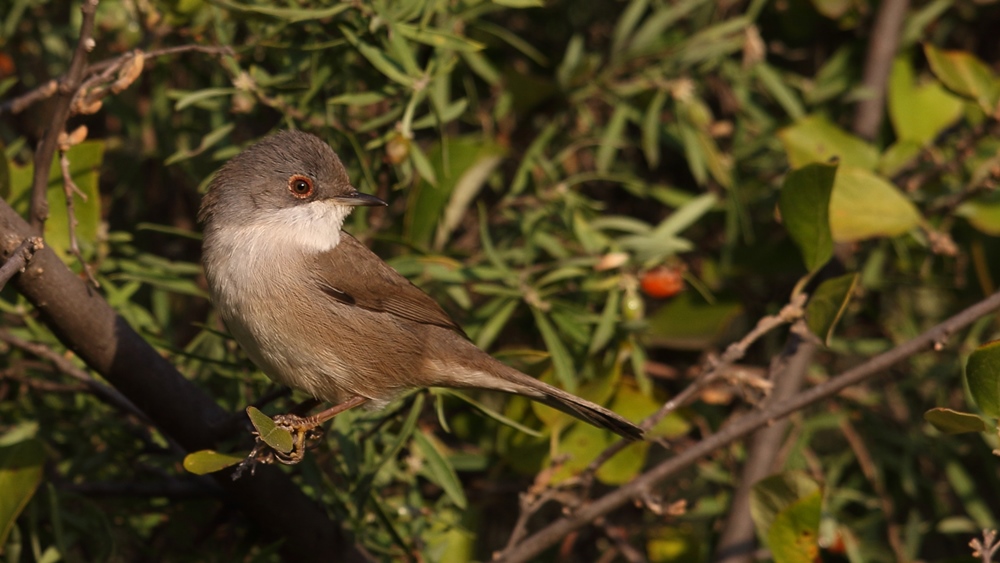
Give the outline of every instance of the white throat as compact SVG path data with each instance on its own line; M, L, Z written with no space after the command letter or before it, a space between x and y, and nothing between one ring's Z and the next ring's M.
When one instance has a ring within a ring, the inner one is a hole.
M308 252L325 252L333 249L340 243L342 224L353 209L349 206L340 205L328 200L321 200L272 212L236 227L229 227L240 237L252 244L262 242L261 238L269 239L270 243L286 249L297 249Z

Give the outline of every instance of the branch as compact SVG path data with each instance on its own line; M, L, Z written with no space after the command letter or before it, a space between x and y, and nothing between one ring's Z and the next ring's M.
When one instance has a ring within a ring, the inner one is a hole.
M49 347L42 344L21 339L6 331L0 331L0 340L9 345L27 352L43 360L50 362L58 371L83 383L89 391L101 399L122 411L137 417L140 421L152 425L148 417L126 397L112 387L103 384L94 379L90 374L74 365L70 360Z
M857 104L852 129L858 135L869 140L873 139L879 131L884 115L886 85L892 62L898 46L901 29L909 4L909 0L885 0L881 5L871 32L862 83L862 87L868 95Z
M796 321L802 318L807 297L803 292L793 296L777 315L771 315L761 318L753 329L740 340L729 345L720 358L710 360L707 367L698 379L693 382L677 395L662 405L658 411L644 420L639 426L647 431L673 412L690 401L711 384L727 375L727 369L737 361L744 357L749 347L763 336L776 328ZM578 479L586 483L591 482L598 469L612 457L629 445L628 441L620 440L607 448L590 463L580 475Z
M111 67L115 72L124 65L128 59L141 56L144 60L187 52L199 52L216 55L220 54L233 55L232 49L227 46L182 45L173 47L144 51L136 50L95 63L87 67L83 74L89 80L95 75L103 73ZM18 114L35 103L47 99L55 94L68 83L68 75L64 75L57 79L51 80L36 88L26 93L0 104L0 115L5 113Z
M513 549L502 555L500 560L508 562L526 561L537 556L567 534L618 508L636 498L640 498L655 485L694 463L700 458L750 434L756 429L781 419L805 407L831 397L849 387L885 371L896 363L929 348L939 350L951 335L986 315L1000 309L1000 292L993 294L932 328L915 338L873 358L852 369L783 401L744 416L670 459L654 467L620 488L584 506L573 514L559 519L527 538Z
M83 282L48 248L38 251L23 273L13 279L16 287L38 310L43 320L63 343L147 415L163 433L172 437L188 452L213 447L220 432L225 431L228 414L195 384L178 373L174 367L118 316L106 301ZM283 473L275 468L265 467L253 477L233 481L225 474L216 475L216 482L228 493L228 499L257 524L260 533L270 541L284 540L282 549L286 559L296 561L329 561L334 555L345 561L363 561L367 559L343 534L324 509L316 504ZM0 201L0 240L29 237L36 231L5 202Z
M93 35L95 16L98 0L84 0L81 6L82 18L80 36L65 79L60 85L49 126L36 149L34 157L34 172L32 188L31 205L29 214L31 225L36 232L40 232L48 215L47 191L50 167L57 147L59 134L63 132L70 114L72 102L84 76L87 55L95 46Z
M750 497L753 486L773 471L778 462L779 452L786 439L788 421L781 421L757 430L753 436L745 464L742 471L716 551L715 563L748 563L754 560L755 531L750 511ZM800 320L791 334L784 350L772 366L770 379L775 385L763 404L765 407L785 400L799 391L817 348L810 335L800 336L799 331L809 331Z
M71 253L76 257L88 279L95 288L101 287L83 257L78 244L76 233L77 220L75 214L74 195L78 195L86 203L87 197L79 188L72 179L70 171L70 164L67 154L70 144L76 144L68 142L60 144L60 167L63 180L64 192L67 210L68 229ZM82 126L76 130L83 131L83 138L86 134L86 127ZM72 136L76 136L76 132Z
M0 291L12 277L19 272L22 272L37 251L45 247L42 237L31 236L23 239L20 243L10 254L3 266L0 266Z

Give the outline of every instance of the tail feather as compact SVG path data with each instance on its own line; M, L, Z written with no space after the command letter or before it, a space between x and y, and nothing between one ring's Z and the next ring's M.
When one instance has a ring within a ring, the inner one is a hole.
M570 394L559 389L540 382L544 387L537 388L541 396L531 396L540 402L598 427L607 429L628 440L644 440L644 433L641 428L612 411L603 407Z
M532 399L589 423L595 426L609 430L628 440L644 440L644 430L610 410L545 383L498 362L497 366L502 366L499 376L508 382L515 384L517 389L504 389Z

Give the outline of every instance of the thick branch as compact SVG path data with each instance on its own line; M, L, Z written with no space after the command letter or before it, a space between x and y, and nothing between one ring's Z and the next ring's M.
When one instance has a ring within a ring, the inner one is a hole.
M34 304L46 323L62 342L138 407L164 432L189 451L212 447L218 435L226 429L227 413L193 383L182 376L120 317L113 310L104 299L77 277L49 248L37 252L24 272L12 279L17 289ZM227 492L232 503L240 507L249 519L254 520L264 535L285 540L283 547L286 558L293 561L366 560L345 538L338 526L278 469L265 466L255 476L233 481L226 475L219 475L216 482ZM7 203L0 201L0 240L30 236L35 231Z
M655 485L692 464L702 457L746 436L761 427L815 403L833 396L849 387L885 371L898 362L926 349L942 345L952 334L988 314L1000 309L1000 291L968 308L909 341L871 359L861 365L823 383L797 394L789 399L769 406L763 410L746 415L672 458L651 469L629 483L583 507L571 515L557 520L526 539L503 556L502 561L511 562L525 561L537 556L569 533L586 525L650 491Z

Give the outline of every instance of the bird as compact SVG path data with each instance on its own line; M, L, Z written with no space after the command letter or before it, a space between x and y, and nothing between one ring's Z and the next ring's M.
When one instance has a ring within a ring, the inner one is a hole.
M274 420L293 432L299 445L303 434L344 410L365 404L377 409L409 390L432 387L473 388L499 391L527 397L630 440L643 440L643 429L610 410L545 383L495 359L470 341L461 328L434 299L400 274L357 239L341 229L354 207L387 205L380 198L357 191L339 157L329 145L312 134L291 130L269 135L228 161L213 175L197 216L203 227L203 265L212 301L229 331L247 355L269 378L334 406L310 418L290 415Z

